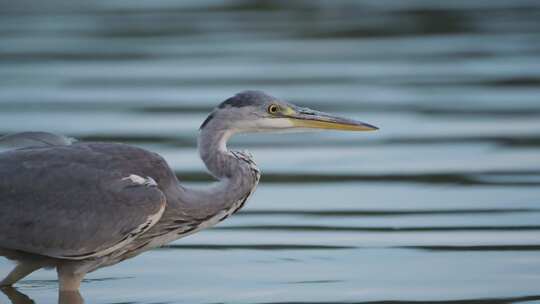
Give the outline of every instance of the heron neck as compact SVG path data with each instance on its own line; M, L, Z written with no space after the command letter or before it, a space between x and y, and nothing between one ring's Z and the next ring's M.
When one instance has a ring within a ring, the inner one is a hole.
M230 178L236 173L234 169L239 165L238 160L233 158L227 147L227 143L234 133L232 130L218 130L212 129L210 130L202 129L198 139L198 148L200 156L210 173L217 179Z
M228 140L235 132L225 130L221 131L202 129L198 141L198 147L201 158L210 172L218 181L204 187L184 187L181 199L183 204L183 208L200 218L207 218L221 212L241 207L245 201L253 191L257 184L260 176L257 169L251 159L245 155L238 152L229 151L226 145ZM242 202L239 207L239 202Z

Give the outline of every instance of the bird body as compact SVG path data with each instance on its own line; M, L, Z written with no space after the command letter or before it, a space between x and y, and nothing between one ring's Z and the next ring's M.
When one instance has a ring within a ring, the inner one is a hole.
M370 130L373 126L293 106L258 91L247 91L236 95L222 103L210 114L201 127L198 142L199 153L209 171L217 181L205 188L182 187L173 171L161 156L141 148L115 143L74 142L61 136L40 132L26 132L5 137L0 143L7 143L12 147L0 154L0 254L16 261L17 266L0 284L11 285L36 269L47 267L57 267L61 290L77 290L84 275L99 268L114 264L216 224L242 208L253 192L260 179L260 172L249 153L229 150L226 145L228 139L238 132L254 132L295 128L344 128L354 130Z
M237 199L225 202L218 208L199 208L189 205L189 192L178 184L178 180L164 159L155 153L129 145L110 143L75 143L68 145L21 149L0 153L0 184L2 195L0 221L0 231L11 231L0 235L0 244L5 248L30 253L38 252L45 257L66 260L81 261L74 270L88 272L103 266L111 265L152 248L158 247L207 227L211 227L241 208L252 192L260 177L260 173L248 155L232 150L229 155L246 164L253 173L248 192ZM146 183L147 178L153 182ZM36 201L40 204L28 203Z

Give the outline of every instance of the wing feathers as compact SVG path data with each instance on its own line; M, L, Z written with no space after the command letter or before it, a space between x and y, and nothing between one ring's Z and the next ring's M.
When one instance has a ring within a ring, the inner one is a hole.
M74 139L63 136L45 132L21 132L0 137L0 146L8 149L12 149L34 147L57 146L69 145L73 143Z
M139 174L143 176L152 175L152 172L140 173L136 169L157 163L154 154L137 148L128 149L125 145L116 146L108 144L90 146L80 145L45 147L7 151L0 154L0 248L18 250L47 256L70 259L82 259L102 256L124 246L149 229L160 219L166 205L166 197L158 186L161 176L142 178ZM131 180L122 179L134 173L145 181L141 183L135 183ZM116 155L112 152L121 149L122 154Z

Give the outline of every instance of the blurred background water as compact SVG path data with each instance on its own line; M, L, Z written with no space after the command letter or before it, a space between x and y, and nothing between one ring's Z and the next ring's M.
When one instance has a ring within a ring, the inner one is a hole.
M81 291L87 303L406 303L540 303L540 4L537 0L442 1L418 0L299 1L47 0L0 0L0 135L27 130L51 131L86 140L123 142L151 149L163 155L185 183L198 184L210 181L195 149L197 129L212 107L240 90L259 89L297 104L354 117L381 127L380 131L368 134L338 133L242 136L234 139L231 146L251 150L264 174L257 192L243 211L214 228L89 275ZM54 271L40 271L18 285L20 291L38 303L57 302L57 285ZM8 272L10 262L0 259L0 273ZM0 303L9 302L6 295L0 295Z

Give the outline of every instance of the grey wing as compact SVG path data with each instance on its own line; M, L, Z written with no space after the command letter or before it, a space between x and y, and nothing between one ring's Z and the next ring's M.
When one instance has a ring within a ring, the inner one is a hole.
M46 157L47 153L34 153L35 148L30 151L22 150L0 153L0 248L16 250L58 258L71 259L81 259L105 255L125 245L152 227L162 215L166 204L166 197L152 180L134 175L130 176L124 172L104 170L91 165L91 161L70 161L58 155L47 160L39 159L39 155ZM61 149L57 149L57 154L61 154Z
M46 132L21 132L0 137L0 148L5 150L32 147L58 146L65 145L69 145L75 141L74 139L59 135Z

